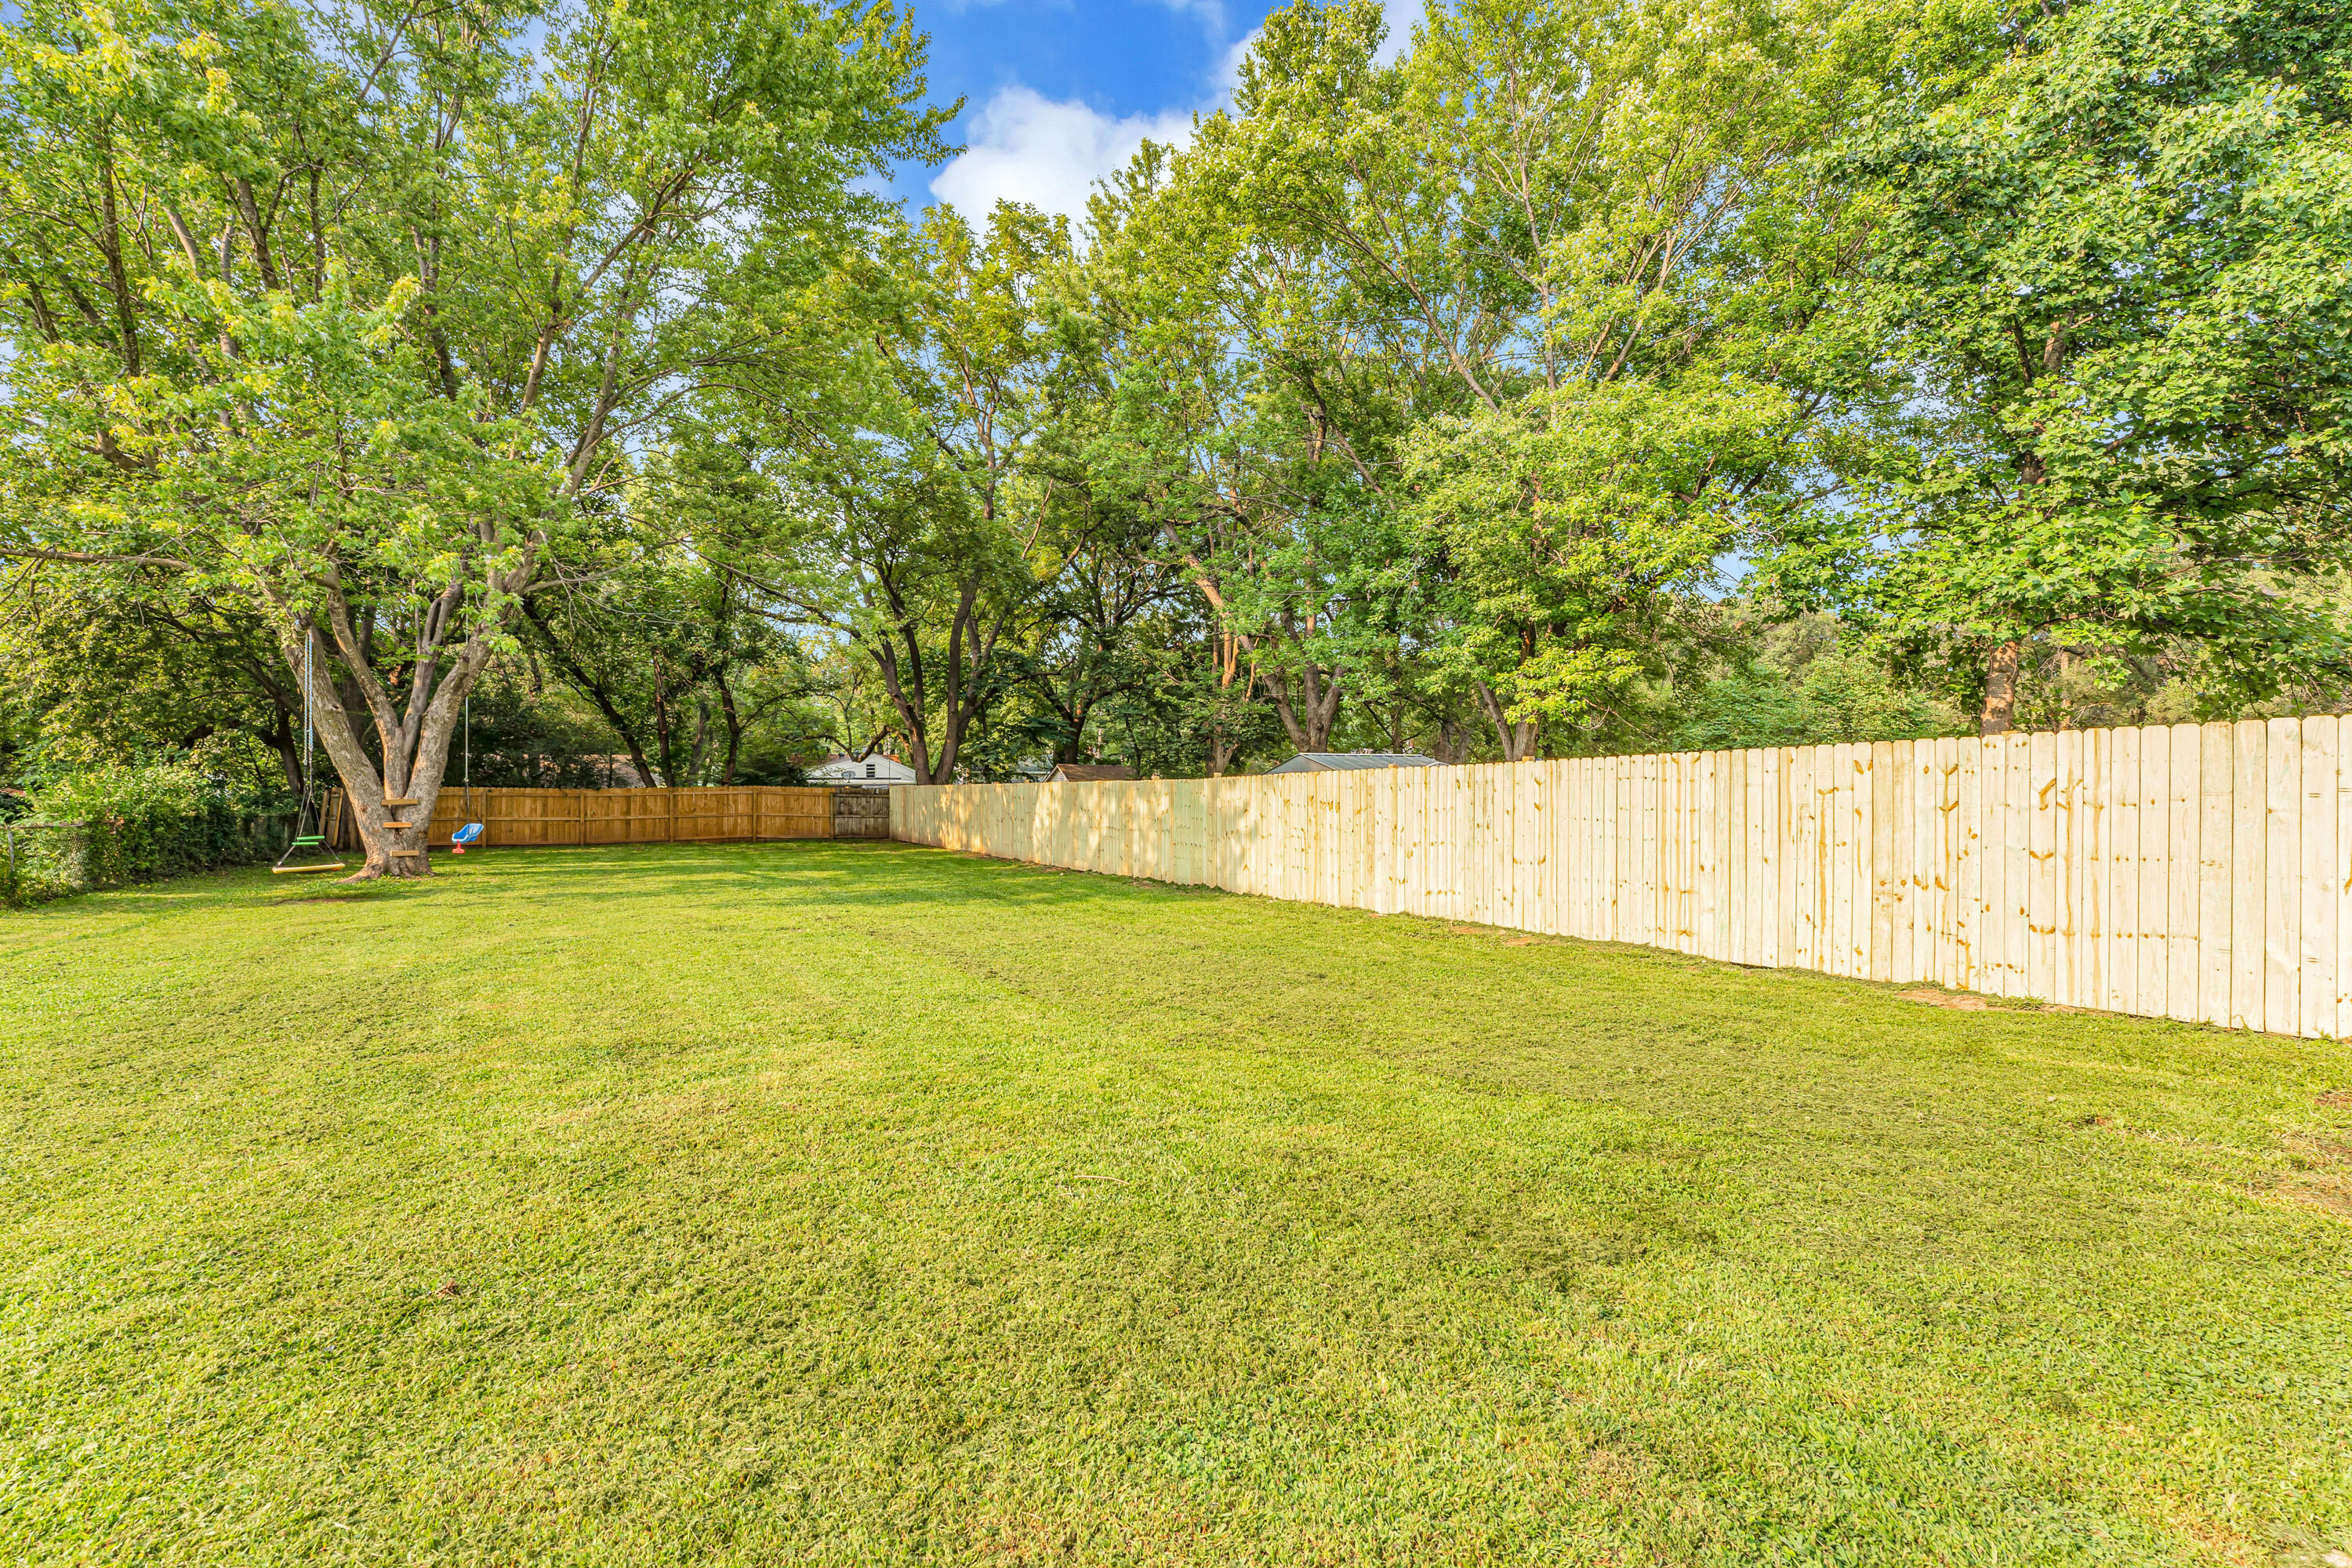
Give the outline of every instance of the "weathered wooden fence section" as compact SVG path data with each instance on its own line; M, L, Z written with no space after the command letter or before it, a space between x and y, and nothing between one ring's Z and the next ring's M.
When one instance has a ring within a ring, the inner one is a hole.
M899 787L890 796L894 837L1021 860L1297 900L1647 944L1742 963L1946 986L2093 1008L2316 1037L2352 1030L2352 725L2324 718L1993 737L1192 781Z
M771 787L583 790L545 788L474 789L470 800L462 789L446 787L436 799L427 835L431 846L446 846L453 830L470 819L483 823L485 847L592 846L638 843L835 837L835 790L830 787ZM327 810L331 841L339 848L358 848L357 831L337 800Z
M830 836L836 838L868 838L887 839L890 836L890 817L887 788L835 787L830 790L833 798Z

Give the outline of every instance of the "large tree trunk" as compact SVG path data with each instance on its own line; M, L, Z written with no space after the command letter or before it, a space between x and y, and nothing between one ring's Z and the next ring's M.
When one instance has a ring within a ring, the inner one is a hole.
M2013 639L1995 647L1990 658L1979 734L1985 736L2005 733L2011 730L2021 654L2021 643Z
M713 675L719 696L725 729L725 759L721 783L724 786L734 786L745 727L726 677L723 661Z
M1087 717L1091 710L1091 704L1079 704L1074 709L1049 697L1048 700L1066 726L1066 734L1055 746L1052 759L1057 763L1076 763L1082 761L1081 752Z
M1341 683L1336 670L1327 670L1311 662L1301 662L1296 679L1298 690L1295 698L1292 689L1293 677L1286 672L1269 683L1276 711L1297 752L1327 752L1341 693Z
M1249 641L1244 635L1223 629L1217 633L1216 654L1218 693L1215 715L1210 726L1208 742L1208 775L1221 778L1239 750L1241 738L1228 735L1224 723L1240 668L1241 655ZM1244 683L1243 698L1245 702L1255 678L1254 673L1250 681Z
M900 731L907 742L909 763L916 775L915 784L925 784L948 781L935 777L927 717L927 702L919 645L908 636L909 663L903 672L888 633L876 638L868 649L883 679L886 692L900 719Z
M1213 728L1210 732L1207 759L1209 777L1222 777L1240 747L1238 740L1229 741L1221 726Z
M490 661L491 650L485 636L478 633L461 646L448 668L434 682L438 658L423 660L412 689L410 712L402 716L371 670L355 670L373 713L383 759L381 771L372 763L334 683L319 670L313 705L316 732L341 778L365 857L362 868L345 880L423 878L431 875L425 834L440 789L464 700ZM324 642L306 626L286 652L298 681L303 671L303 639ZM355 644L347 624L336 626L336 642L347 649Z
M1538 737L1538 723L1533 720L1509 721L1496 693L1485 681L1475 681L1474 690L1481 708L1496 735L1504 761L1516 763L1534 754Z
M677 787L678 778L667 700L667 687L664 672L657 659L653 668L654 684L653 717L656 752L660 761L661 784L665 787Z
M931 747L930 694L913 620L893 590L884 585L895 625L868 645L908 742L909 761L919 784L953 783L961 747L989 700L993 653L1013 622L1013 606L1007 606L983 633L977 609L979 587L969 582L962 588L948 641L936 752ZM904 645L907 658L901 663L893 637Z

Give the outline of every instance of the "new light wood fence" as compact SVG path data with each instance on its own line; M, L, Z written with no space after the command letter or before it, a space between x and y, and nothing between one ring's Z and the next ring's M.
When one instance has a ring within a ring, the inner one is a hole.
M891 795L893 837L1021 860L1297 900L1651 945L1758 966L1804 968L1865 980L1916 982L2094 1008L2317 1037L2352 1029L2352 725L2324 718L1995 737L1192 781L899 787Z
M429 845L446 847L454 829L469 820L483 822L485 847L535 847L834 837L835 790L827 787L772 787L581 790L544 788L473 789L470 816L465 791L446 787L436 800L427 836ZM337 800L327 810L331 841L339 848L358 848L357 831Z

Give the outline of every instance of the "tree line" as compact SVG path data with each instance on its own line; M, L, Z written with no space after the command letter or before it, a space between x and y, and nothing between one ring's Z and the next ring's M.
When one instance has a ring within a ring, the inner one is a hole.
M1349 745L1487 760L2336 707L2342 702L2352 279L2352 17L2319 0L2109 0L1921 8L1871 0L1459 0L1390 50L1372 0L1278 11L1252 45L1230 105L1107 180L1077 222L1006 203L980 223L874 195L877 179L949 157L914 18L887 4L136 4L102 12L33 0L5 22L0 554L9 562L0 761L193 749L251 758L297 789L306 667L318 739L357 810L371 874L417 873L415 828L479 728L488 774L553 783L782 781L816 751L895 751L929 782L1110 754L1148 773L1209 774Z

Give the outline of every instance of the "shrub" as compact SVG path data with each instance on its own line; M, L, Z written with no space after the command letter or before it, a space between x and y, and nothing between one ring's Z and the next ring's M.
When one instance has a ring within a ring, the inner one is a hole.
M157 879L268 857L278 817L241 806L220 784L184 767L107 767L72 775L33 795L34 817L44 823L78 825L17 831L16 869L0 868L0 900L16 905L76 889Z
M0 826L7 839L5 857L0 858L0 908L21 908L76 890L75 879L81 861L81 834L79 828L18 824Z

